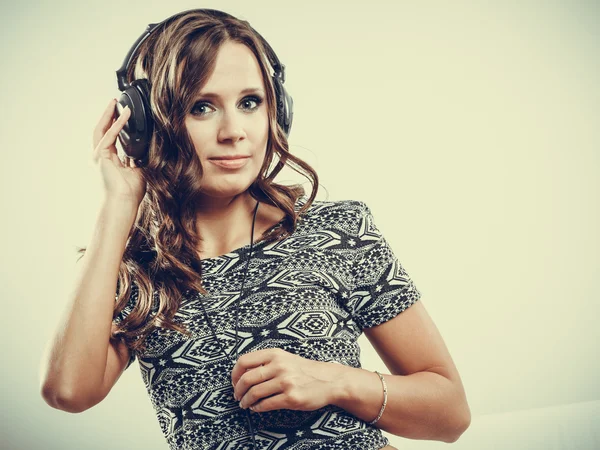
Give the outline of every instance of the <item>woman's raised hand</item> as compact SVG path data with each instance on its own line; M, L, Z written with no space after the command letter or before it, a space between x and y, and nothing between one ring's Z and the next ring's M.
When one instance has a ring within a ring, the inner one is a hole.
M125 164L120 160L115 144L119 133L129 118L131 113L128 107L124 108L119 117L115 120L115 108L117 103L116 99L111 99L93 133L93 161L100 166L105 192L105 199L136 202L136 207L140 204L145 194L146 184L141 172L132 158L125 157Z

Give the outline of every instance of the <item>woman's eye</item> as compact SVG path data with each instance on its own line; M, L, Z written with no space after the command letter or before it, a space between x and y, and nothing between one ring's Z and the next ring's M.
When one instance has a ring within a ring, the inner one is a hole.
M254 96L250 96L243 99L240 103L243 109L250 112L256 110L264 100L260 97ZM191 113L196 116L203 116L207 115L205 108L211 107L209 103L205 102L197 102L192 108ZM252 106L253 103L256 106Z
M209 106L209 104L205 102L197 102L192 108L191 112L193 115L200 116L207 115L202 112L195 112L202 108L205 108Z
M249 102L253 102L257 105L254 107L250 107L246 109L250 110L254 110L258 108L262 102L263 100L261 99L263 98L251 96L253 97L246 97L246 98L242 100L242 104L243 104L247 105Z

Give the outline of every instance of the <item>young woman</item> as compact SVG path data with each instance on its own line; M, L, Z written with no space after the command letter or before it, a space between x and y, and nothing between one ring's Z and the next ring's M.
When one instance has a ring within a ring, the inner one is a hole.
M90 246L83 251L77 286L64 323L49 354L42 394L51 407L81 413L104 399L125 369L136 359L165 437L171 449L393 449L380 430L410 438L454 442L470 424L470 413L461 380L440 334L425 310L416 287L373 222L368 206L359 200L315 201L319 180L312 167L288 152L287 136L291 128L292 100L283 87L284 69L268 44L248 23L218 10L188 10L153 26L135 43L118 75L122 99L110 101L95 130L93 158L102 174L106 194ZM364 332L392 374L382 374L361 368L357 338ZM273 179L287 163L312 182L310 196L299 186L280 186ZM120 137L126 156L121 162L115 144Z

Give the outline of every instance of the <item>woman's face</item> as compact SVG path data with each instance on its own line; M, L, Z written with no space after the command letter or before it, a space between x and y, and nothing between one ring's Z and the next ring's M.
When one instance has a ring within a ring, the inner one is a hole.
M192 108L186 115L185 124L201 163L203 170L201 185L203 193L212 197L230 197L245 191L257 177L265 157L269 129L267 103L262 75L257 60L252 52L247 46L235 42L227 41L220 47L213 72L207 82L196 97Z

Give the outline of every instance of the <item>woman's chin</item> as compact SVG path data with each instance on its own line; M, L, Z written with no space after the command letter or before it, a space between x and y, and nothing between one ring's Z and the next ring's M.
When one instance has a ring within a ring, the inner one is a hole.
M247 191L251 184L252 183L246 184L241 184L233 186L231 185L207 189L203 189L202 192L203 196L219 199L223 199L232 198L240 195Z

